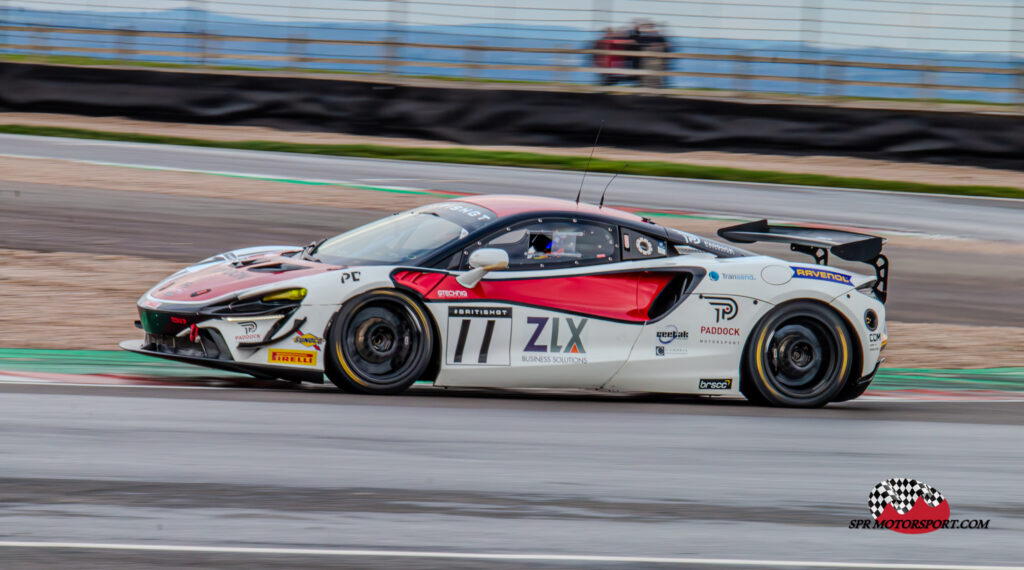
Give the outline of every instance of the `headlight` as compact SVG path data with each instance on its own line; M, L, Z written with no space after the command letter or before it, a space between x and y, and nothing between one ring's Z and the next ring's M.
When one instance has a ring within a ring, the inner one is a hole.
M287 290L271 293L263 296L261 300L265 302L278 301L302 301L308 292L306 288L295 288Z

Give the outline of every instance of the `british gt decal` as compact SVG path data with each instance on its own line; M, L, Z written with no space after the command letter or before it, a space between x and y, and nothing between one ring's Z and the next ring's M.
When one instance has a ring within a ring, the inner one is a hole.
M446 363L450 365L466 365L509 366L510 362L512 327L512 309L505 307L481 306L457 306L448 308L448 328L446 358Z

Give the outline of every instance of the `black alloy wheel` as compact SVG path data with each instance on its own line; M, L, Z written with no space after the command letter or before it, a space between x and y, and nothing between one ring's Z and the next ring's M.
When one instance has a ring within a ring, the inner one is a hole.
M799 301L780 306L768 313L755 328L747 346L745 357L746 372L740 390L752 401L779 406L798 407L820 407L835 399L850 376L854 360L854 345L844 321L829 307L815 302Z
M331 381L344 391L374 394L393 394L403 391L420 378L429 366L434 344L434 333L425 308L417 301L404 293L393 290L378 290L360 296L345 303L336 317L329 334L326 372Z

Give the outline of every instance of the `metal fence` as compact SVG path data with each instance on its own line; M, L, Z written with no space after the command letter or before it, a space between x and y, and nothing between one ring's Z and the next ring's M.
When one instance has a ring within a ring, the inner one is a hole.
M565 0L307 0L0 0L0 49L6 59L51 61L60 63L201 66L235 69L424 76L442 79L559 84L618 90L689 90L817 96L970 101L989 103L1024 103L1024 0L978 0L974 3L927 2L920 0ZM664 36L665 50L655 51L642 39Z

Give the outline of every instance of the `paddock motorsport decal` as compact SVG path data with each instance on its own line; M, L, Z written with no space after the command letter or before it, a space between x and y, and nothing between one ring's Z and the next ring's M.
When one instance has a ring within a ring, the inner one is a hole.
M811 269L791 266L794 278L813 279L838 283L846 285L852 285L851 276L846 274L841 273L824 269Z
M701 294L700 298L707 301L714 310L716 323L735 319L738 314L738 304L736 300L730 297L720 296L716 296Z
M868 507L873 520L857 519L850 521L849 529L886 529L905 534L920 534L933 532L940 529L988 529L990 520L974 519L950 519L950 506L944 496L935 488L919 480L907 478L891 478L877 484L868 495Z

